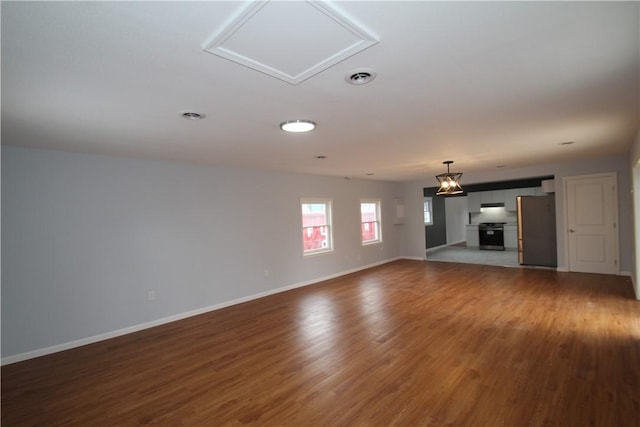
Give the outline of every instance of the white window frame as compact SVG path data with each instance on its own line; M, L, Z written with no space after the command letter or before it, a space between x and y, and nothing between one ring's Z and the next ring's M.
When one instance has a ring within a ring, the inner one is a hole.
M334 252L333 243L333 237L332 233L333 229L332 224L332 200L325 198L300 198L300 214L302 235L301 233L302 252L303 256L308 256ZM324 225L327 227L326 237L327 235L327 247L316 249L305 250L304 241L304 237L305 229L310 227L304 227L304 222L302 216L302 210L304 204L323 204L326 206L327 220L327 224Z
M382 243L382 225L381 204L382 204L380 199L360 199L360 239L363 246ZM375 223L377 224L378 234L377 239L364 241L362 234L362 227L364 223L362 220L362 204L376 204L376 219Z
M433 201L432 197L424 197L423 204L423 213L424 225L433 225ZM428 211L429 217L428 222L425 218Z

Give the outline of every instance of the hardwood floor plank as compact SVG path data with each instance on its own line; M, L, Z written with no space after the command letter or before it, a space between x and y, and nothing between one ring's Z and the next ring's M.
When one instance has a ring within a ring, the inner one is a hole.
M128 425L405 426L640 426L640 302L634 299L629 278L513 268L402 260L311 286L271 296L98 343L2 367L2 426L45 425Z

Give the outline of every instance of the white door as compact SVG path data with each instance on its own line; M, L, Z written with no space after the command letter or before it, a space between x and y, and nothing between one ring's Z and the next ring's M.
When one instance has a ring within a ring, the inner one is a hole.
M617 201L616 174L611 173L595 175L565 178L565 186L567 206L568 258L570 271L607 274L617 274L618 268Z

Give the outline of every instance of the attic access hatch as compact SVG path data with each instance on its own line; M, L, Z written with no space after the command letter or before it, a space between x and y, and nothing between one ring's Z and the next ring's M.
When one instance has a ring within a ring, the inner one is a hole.
M295 85L364 50L379 42L372 34L326 2L308 1L301 2L261 1L257 2L247 2L231 20L205 43L203 50Z

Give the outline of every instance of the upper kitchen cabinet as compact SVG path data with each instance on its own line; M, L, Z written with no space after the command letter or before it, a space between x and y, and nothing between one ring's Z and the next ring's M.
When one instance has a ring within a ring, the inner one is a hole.
M541 189L540 187L526 187L528 188L523 188L519 189L519 196L533 196L542 194Z
M505 190L505 209L508 211L516 211L517 209L516 198L519 196L528 196L541 195L542 187L533 188L535 187L528 187L526 188L521 188L511 189Z
M480 192L481 203L504 203L505 199L505 190L494 190L492 191L486 191Z
M505 190L505 198L504 196L505 209L508 211L516 211L517 209L517 205L516 200L517 196L521 195L520 192L521 189L509 189Z
M542 187L541 188L543 193L547 194L550 193L555 193L555 179L550 179L541 181L541 182Z
M465 186L467 193L468 213L480 213L482 205L489 206L500 206L504 205L506 211L513 212L517 211L516 202L517 196L528 196L543 195L554 191L555 180L551 177L540 177L536 178L529 178L518 180L477 184Z
M476 212L480 212L481 208L481 193L483 192L470 192L472 193L468 193L467 197L468 211L473 213Z
M484 204L505 203L505 190L494 190L492 191L488 191L472 192L468 193L467 201L468 207L469 212L481 212L481 205Z

